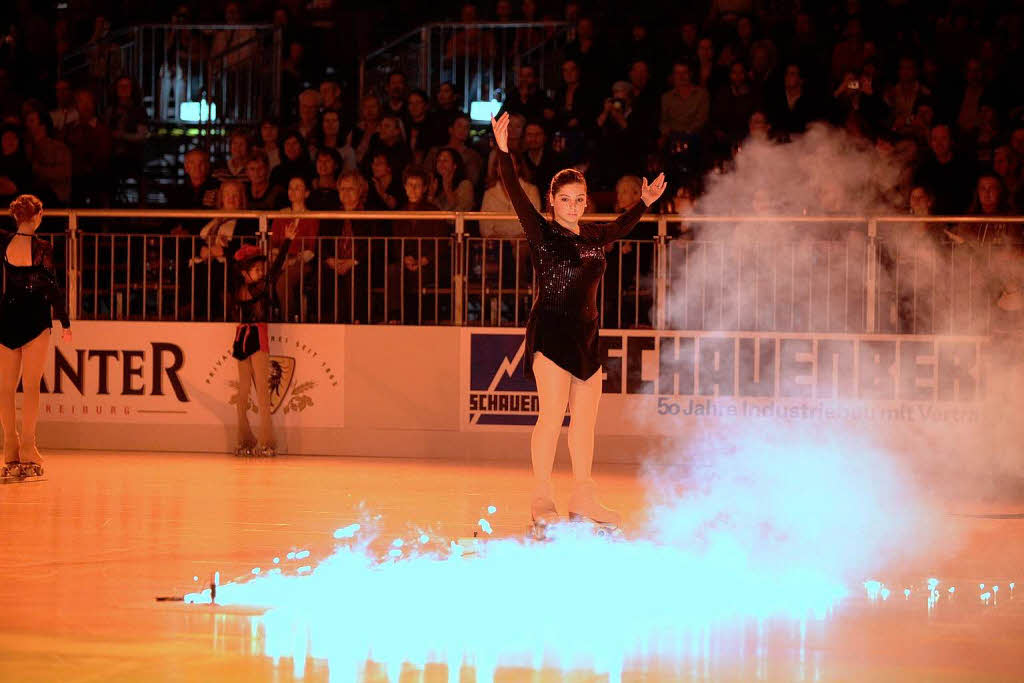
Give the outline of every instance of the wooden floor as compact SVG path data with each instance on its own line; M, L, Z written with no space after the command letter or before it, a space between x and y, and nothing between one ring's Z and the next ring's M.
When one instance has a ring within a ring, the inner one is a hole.
M221 455L59 453L48 456L45 482L0 486L0 681L291 681L291 669L262 656L252 638L246 615L211 611L208 607L155 602L155 595L184 594L218 570L224 578L239 576L283 549L303 547L322 557L333 546L331 531L359 519L362 503L398 531L410 523L431 525L435 533L455 537L470 535L487 505L498 507L491 520L497 536L523 533L530 482L526 465L440 463L433 461L284 457L272 460L243 460ZM816 680L1024 681L1024 598L1011 605L938 621L897 612L883 614L853 606L823 624L813 640ZM964 577L995 576L1024 578L1024 533L1023 504L949 503L950 525L967 525L969 542L954 556L920 569ZM633 469L608 467L597 472L605 501L627 513L626 528L642 515L643 494ZM709 677L707 663L693 669L695 680L749 680L757 675L719 661ZM563 680L558 671L497 670L495 680ZM449 680L441 666L403 672L402 680ZM625 671L623 680L679 680L679 673ZM304 680L328 680L325 663L310 661ZM769 646L769 656L782 660L796 656L788 645ZM567 475L557 473L560 506L565 507ZM384 672L369 664L364 678L385 681ZM592 680L587 672L575 672L565 680ZM462 670L460 680L474 680L472 669ZM788 681L788 674L759 676ZM967 511L988 516L956 516Z

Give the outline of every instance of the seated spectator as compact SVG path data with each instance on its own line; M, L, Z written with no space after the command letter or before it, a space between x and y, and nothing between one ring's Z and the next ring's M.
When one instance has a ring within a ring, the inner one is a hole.
M991 164L994 151L1001 137L998 114L995 104L992 100L985 98L980 102L976 128L969 142L971 153L971 160L982 165Z
M434 110L439 119L442 130L447 130L458 115L462 113L459 102L459 95L451 82L442 82L438 88L435 98L435 105Z
M311 139L315 134L317 130L320 105L320 94L317 90L308 89L299 94L299 120L296 130L302 135L304 139Z
M588 186L595 190L605 190L614 186L620 176L643 173L647 149L644 142L648 132L636 129L640 122L634 122L632 104L632 85L625 81L618 81L612 85L611 97L606 99L602 110L596 119L596 132L595 140L597 147L591 158L591 163L587 172Z
M425 321L436 321L434 314L435 306L439 305L438 294L421 296L422 289L433 289L435 285L446 288L450 286L451 280L449 251L450 245L437 240L450 236L451 230L445 221L434 219L394 220L392 231L393 238L402 238L401 246L391 251L402 260L388 265L389 287L388 317L391 322L418 324ZM439 208L428 200L426 195L430 180L429 174L422 168L411 166L404 171L403 185L407 200L401 211L435 211Z
M429 189L429 200L443 211L472 211L474 204L474 188L465 175L465 168L460 154L453 148L445 147L440 150L435 157L434 174Z
M475 188L479 186L482 178L483 166L483 158L476 150L468 146L471 129L471 122L468 114L458 113L448 129L449 137L446 147L454 148L461 156L465 166L467 177ZM427 168L433 168L435 157L442 147L434 147L428 153L424 162Z
M554 105L546 95L539 87L536 66L525 64L520 66L517 72L516 86L510 89L506 96L499 114L506 112L522 115L528 120L537 120L542 119L546 110L554 110Z
M248 180L246 204L248 208L256 210L275 211L287 205L287 197L285 187L270 183L270 176L269 163L265 152L258 149L251 152L246 167L246 176Z
M55 134L62 137L66 128L78 121L79 114L75 104L75 97L71 82L67 79L60 79L55 83L56 108L50 112Z
M914 140L915 144L923 151L929 148L931 131L935 124L935 102L929 98L921 98L915 104L913 118L910 124L906 129L906 135Z
M432 147L443 144L446 133L428 109L429 102L427 94L421 90L417 89L410 92L407 99L408 125L408 141L413 163L422 164L427 153Z
M709 37L703 37L698 42L694 75L695 84L705 89L709 94L716 93L726 82L726 75L716 61L715 56L714 41Z
M22 142L20 129L12 124L4 124L0 129L0 201L6 205L18 195L31 191L33 182L32 169L25 152Z
M696 189L692 185L682 184L677 187L672 197L663 207L665 213L687 218L698 213L698 197ZM668 223L667 230L674 240L679 241L694 240L696 233L700 230L700 225L687 220L683 220L678 223Z
M229 135L229 156L215 164L213 170L213 177L222 182L229 180L244 180L246 176L246 169L251 152L248 131L241 129L236 129Z
M565 132L575 132L582 135L589 123L596 114L597 107L596 103L597 99L589 85L583 81L582 69L576 61L568 59L563 62L561 69L562 85L556 92L553 111L549 114L545 112L545 118L553 128Z
M395 210L406 201L403 189L403 184L393 171L386 153L382 152L371 158L370 172L371 178L367 202L367 208L371 210Z
M321 117L328 112L333 112L339 114L339 121L343 114L342 89L340 83L334 78L326 78L319 84L320 104ZM345 135L341 135L343 140Z
M319 147L326 148L333 150L338 154L341 161L341 170L352 170L357 168L355 150L349 145L345 143L345 139L341 134L340 114L332 110L326 110L321 114L320 129L317 138ZM314 149L314 155L318 152Z
M641 296L638 287L638 269L641 280L650 274L652 267L653 249L638 249L634 239L650 239L657 231L656 225L651 223L637 225L628 238L609 243L605 247L607 266L604 278L604 324L613 327L634 327L650 324L644 309L649 309L651 303L646 296ZM615 183L616 198L614 209L616 213L624 213L641 199L642 179L633 175L625 175Z
M747 136L750 117L759 104L756 96L747 80L746 70L742 62L734 61L729 68L728 75L729 82L718 90L710 109L713 132L716 141L723 149L731 150Z
M538 189L546 193L552 178L563 166L562 161L547 143L547 136L544 126L538 122L531 122L526 125L523 136L523 150L521 158L521 162L527 177Z
M513 206L506 190L500 180L496 180L484 193L482 202L481 211L490 212L514 213ZM482 237L489 238L507 238L523 236L523 230L518 220L481 220L478 225ZM521 161L515 165L519 182L528 198L536 209L540 212L541 206L540 195L537 186L529 182L529 175L525 165Z
M833 108L832 121L837 125L846 125L853 119L859 123L860 132L866 134L870 131L888 130L890 116L885 101L877 92L875 86L875 76L868 66L873 65L870 61L859 75L851 73L846 74L843 81L833 93Z
M286 321L298 321L304 318L301 304L305 287L313 284L313 262L318 251L319 219L300 217L297 236L292 242L278 282L276 292L281 306L282 318ZM305 176L294 176L289 180L288 189L289 207L282 210L282 217L273 219L271 226L271 259L276 258L276 254L284 240L284 230L292 220L291 214L302 214L308 210L306 203L310 193Z
M260 130L261 148L267 157L268 167L271 172L281 163L282 158L279 140L280 130L277 122L273 119L266 119L260 123Z
M1016 197L1021 186L1019 162L1011 147L1007 145L1001 145L993 151L992 167L993 173L998 176L1002 184L1006 189L1009 197ZM1019 211L1022 207L1014 201L1013 205Z
M347 136L346 144L354 148L357 164L362 163L367 154L371 140L378 131L382 113L380 101L375 95L367 94L360 99L359 117L356 124Z
M981 62L978 58L972 58L967 61L965 72L965 83L962 90L955 100L955 110L957 130L963 135L970 137L974 135L980 122L980 112L982 103L988 94Z
M411 151L404 138L402 121L398 115L387 113L381 117L380 124L377 132L372 136L367 154L362 163L363 174L368 173L370 160L375 156L382 153L388 156L389 164L396 175L400 175L411 159Z
M709 96L707 90L692 83L690 66L686 63L678 62L673 65L672 77L673 89L663 94L661 100L660 128L662 145L667 141L670 135L677 134L694 135L702 131L708 119L709 111Z
M67 127L65 140L72 153L72 180L73 202L78 206L106 205L110 188L107 175L111 158L112 140L109 128L97 118L95 98L89 90L81 89L76 92L76 106L79 116L78 121Z
M919 168L915 176L915 183L933 189L935 200L934 210L937 215L957 215L965 210L970 200L970 188L973 181L973 168L969 163L954 153L950 126L942 123L932 128L930 138L931 155Z
M219 183L211 178L209 154L205 149L193 148L184 155L184 168L186 179L184 184L176 186L168 192L168 203L172 208L181 209L214 209L217 205Z
M72 168L71 153L65 144L55 139L49 114L43 108L36 108L29 111L25 118L26 130L28 134L25 147L28 159L37 185L46 189L55 202L65 206L70 201Z
M998 218L1012 214L1008 194L995 173L987 172L978 177L972 201L967 213L973 216L984 216L993 218L992 222L970 223L963 223L957 226L955 233L960 239L958 243L965 242L975 246L986 245L1023 245L1021 224L1004 222Z
M321 279L320 284L321 322L346 323L370 322L367 307L370 269L369 256L369 237L379 236L376 221L346 219L325 221L321 225L321 236L329 239L323 243L321 251ZM365 211L369 187L366 181L357 171L342 172L338 180L337 188L340 210L348 212ZM374 273L382 271L383 260L379 266L372 266ZM383 248L374 250L374 256L383 256Z
M240 236L243 231L238 229L239 218L214 218L204 225L199 234L198 250L188 262L192 272L189 281L192 285L194 319L225 319L225 303L230 287L228 275L232 256L237 246L234 242L236 235ZM221 184L218 193L218 209L224 211L238 211L246 209L246 194L244 184L237 180L228 180Z
M806 130L808 123L818 118L821 114L819 103L806 90L799 65L791 64L786 67L782 86L771 90L767 94L765 102L766 112L773 129L777 135L787 136L802 133Z
M276 185L287 186L291 178L298 176L310 181L315 172L304 137L296 131L288 131L284 136L282 142L284 157L281 164L272 171L270 182Z
M631 117L636 123L637 130L646 131L645 144L658 138L659 134L660 96L650 81L650 69L649 62L641 59L632 61L629 72L629 81L633 88L633 113Z
M311 211L331 211L336 210L340 207L337 186L337 178L340 171L341 159L335 149L323 148L318 151L315 164L317 175L312 182L312 190L308 199L307 203Z
M407 93L407 81L404 73L398 71L394 71L388 75L386 86L387 99L384 105L384 114L390 114L395 116L404 124L408 117L407 105L406 101Z
M130 77L120 77L116 83L116 100L113 108L108 112L107 123L112 137L111 166L116 178L123 179L141 179L144 156L144 143L149 133L148 116L141 102L141 94L138 86Z
M908 136L913 134L914 126L914 118L917 105L923 98L931 97L931 91L918 80L918 71L917 62L913 57L905 56L899 59L897 82L885 90L884 100L889 109L889 127L900 135Z

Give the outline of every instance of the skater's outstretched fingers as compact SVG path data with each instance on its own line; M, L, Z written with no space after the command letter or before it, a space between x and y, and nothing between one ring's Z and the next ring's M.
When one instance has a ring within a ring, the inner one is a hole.
M508 153L508 132L509 114L506 112L496 119L491 115L492 128L495 136L495 141L499 149L503 152Z
M664 173L660 173L650 185L645 177L642 181L641 198L647 206L650 206L660 198L664 191L667 185L665 178Z

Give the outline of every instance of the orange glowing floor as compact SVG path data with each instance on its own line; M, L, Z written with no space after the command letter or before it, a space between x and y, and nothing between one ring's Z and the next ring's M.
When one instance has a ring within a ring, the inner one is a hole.
M446 463L427 461L297 457L247 461L219 455L61 453L48 457L46 482L0 486L0 681L290 681L292 667L262 656L245 614L153 600L156 595L180 594L195 589L192 576L207 579L214 570L231 579L289 548L303 547L321 557L333 547L332 530L360 519L360 504L382 516L383 527L399 533L410 523L431 526L435 534L456 537L472 534L483 508L497 506L492 522L495 536L523 533L530 482L526 465ZM860 600L808 631L805 651L797 652L789 629L768 630L761 638L764 659L758 667L743 661L694 661L669 671L624 671L622 680L672 680L1001 681L1022 680L1024 669L1024 585L1017 598L994 609L972 609L940 620L899 610L874 610ZM967 542L953 553L938 553L928 565L892 568L903 575L925 576L934 573L967 581L981 576L1024 579L1024 517L1024 503L945 502L949 528L964 531ZM605 502L627 513L626 528L642 517L643 492L632 467L597 468ZM563 681L561 672L498 668L495 681ZM450 679L445 666L404 670L401 681ZM325 663L310 661L304 681L327 681L329 676ZM559 504L565 508L567 475L558 472ZM587 671L572 671L564 680L601 680ZM387 680L383 671L370 663L365 679ZM473 669L465 668L450 680L475 681Z

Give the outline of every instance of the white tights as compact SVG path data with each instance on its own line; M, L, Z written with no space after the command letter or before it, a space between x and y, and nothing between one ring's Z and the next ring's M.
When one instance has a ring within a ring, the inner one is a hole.
M590 480L594 450L594 435L599 402L602 390L603 373L598 369L588 380L580 380L559 366L539 352L534 352L533 366L539 397L539 416L532 434L531 445L532 468L535 479L541 482L549 481L551 475L559 436L568 402L571 418L568 435L568 444L574 477L577 482Z

